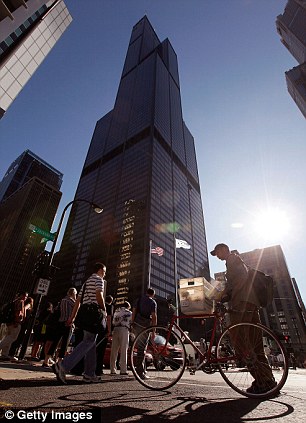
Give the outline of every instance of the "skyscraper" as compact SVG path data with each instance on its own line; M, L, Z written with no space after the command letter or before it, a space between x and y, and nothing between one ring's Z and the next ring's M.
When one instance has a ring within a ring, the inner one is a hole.
M0 183L0 203L12 194L19 189L33 177L37 177L59 190L62 183L63 174L29 150L26 150L10 165L1 182Z
M2 117L10 105L27 82L48 54L72 21L72 19L67 9L63 0L0 0L0 118Z
M64 291L72 282L78 287L91 270L93 263L99 259L107 265L108 292L114 294L119 305L126 299L133 301L148 287L150 271L150 285L154 288L159 299L175 296L175 277L209 276L209 268L200 189L194 140L183 119L182 114L177 58L169 40L160 41L148 19L144 17L133 28L114 108L97 122L79 182L75 197L92 201L104 207L104 213L99 216L92 214L86 204L76 203L72 208L59 256L59 265L63 270L56 287ZM176 249L177 269L175 269L175 237L187 241L191 249ZM154 253L149 267L150 239L153 247L161 247L165 251L161 257Z
M283 15L279 15L276 22L277 30L281 37L281 40L284 45L297 61L299 65L290 70L285 73L288 91L305 117L306 117L306 24L306 0L288 0Z
M1 303L13 299L16 293L25 290L32 291L34 280L32 273L37 256L45 247L43 236L32 231L31 225L46 231L50 231L61 197L60 189L62 180L62 174L37 156L27 150L13 162L0 185L1 196L0 209L0 231L1 235L0 252L0 293Z

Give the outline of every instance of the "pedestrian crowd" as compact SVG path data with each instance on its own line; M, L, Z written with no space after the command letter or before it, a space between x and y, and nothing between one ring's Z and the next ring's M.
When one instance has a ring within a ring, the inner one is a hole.
M157 322L157 304L153 298L155 293L153 289L148 289L147 293L139 298L131 310L131 305L126 301L121 304L114 305L113 297L109 295L105 296L105 280L106 268L103 263L95 263L93 274L85 281L78 294L75 287L71 287L65 296L58 304L54 305L50 302L45 302L37 316L31 316L35 320L33 325L27 325L33 311L33 300L26 292L17 295L13 302L13 316L11 321L1 324L0 343L0 361L18 361L18 353L26 336L27 331L31 326L32 332L31 336L32 345L30 357L26 360L41 362L43 367L52 369L61 384L66 384L66 373L82 375L85 383L100 382L105 360L109 360L110 374L128 375L128 349L132 339L144 328ZM144 363L144 351L139 351L138 367L141 374L145 376ZM97 308L102 317L98 325L93 324L90 317L91 313L97 313ZM85 320L88 320L87 325L80 320L83 308L86 308ZM68 350L69 345L73 347Z
M29 359L33 361L43 361L42 366L53 370L60 384L66 384L66 374L70 373L83 376L84 383L100 382L107 350L111 375L116 375L118 370L121 376L128 375L128 349L131 342L143 329L157 324L157 306L154 289L148 288L145 294L138 298L132 308L128 301L115 305L112 295L105 296L106 284L105 278L106 266L102 263L96 263L92 274L83 285L78 294L75 287L71 287L58 304L46 303L37 316L33 304L33 299L25 292L18 294L7 308L5 318L0 314L2 321L0 336L0 361L18 361L17 356L29 329L33 327L31 355ZM218 244L211 254L225 261L227 282L223 298L229 305L231 323L249 322L260 323L258 308L251 295L246 296L244 287L247 280L247 272L244 263L238 255L231 252L226 244ZM250 341L256 345L258 358L257 367L250 370L254 380L246 392L263 394L276 384L272 371L282 366L277 351L272 351L269 346L256 342L261 333L254 332L249 334ZM136 346L135 369L141 379L148 379L145 363L145 346L148 340L142 340ZM234 339L237 334L233 333L233 344L237 352L242 346ZM293 369L297 366L296 358L292 352L290 359ZM34 325L29 324L30 318L35 319ZM74 347L68 352L69 345ZM153 338L155 333L152 328ZM226 355L226 349L222 352Z

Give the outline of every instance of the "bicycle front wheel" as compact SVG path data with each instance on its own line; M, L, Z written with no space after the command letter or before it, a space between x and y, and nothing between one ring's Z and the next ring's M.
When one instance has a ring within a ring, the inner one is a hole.
M151 326L141 331L135 339L131 348L131 365L132 371L136 379L144 386L153 390L161 390L166 389L176 384L183 374L186 364L186 352L185 347L179 335L165 327L155 326Z
M286 353L284 348L278 339L271 330L260 324L250 323L239 323L228 327L220 336L217 346L217 357L219 364L219 370L226 383L237 392L248 397L262 399L270 398L278 394L280 390L285 384L288 374L288 362Z

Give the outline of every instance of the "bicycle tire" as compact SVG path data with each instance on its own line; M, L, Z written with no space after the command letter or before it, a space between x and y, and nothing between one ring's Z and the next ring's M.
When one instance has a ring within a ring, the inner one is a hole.
M137 381L147 388L154 390L162 390L170 388L177 383L182 376L184 372L186 364L186 350L180 336L173 331L170 334L168 327L156 326L150 326L139 333L136 337L132 345L130 353L131 361L131 369ZM145 356L146 368L144 372L140 364ZM145 352L144 356L142 352L138 357L138 349ZM155 331L154 341L151 332ZM169 340L165 348L165 340ZM151 362L149 361L151 354Z
M217 359L224 362L219 367L220 374L228 385L237 392L249 398L266 399L277 396L287 380L288 372L288 361L285 349L279 340L270 329L261 324L253 323L240 323L229 326L221 335L216 346ZM273 365L265 355L258 352L264 350L264 345L277 353L280 358L281 366L273 369ZM221 350L225 348L229 351L228 357L225 357ZM254 375L257 378L255 383Z

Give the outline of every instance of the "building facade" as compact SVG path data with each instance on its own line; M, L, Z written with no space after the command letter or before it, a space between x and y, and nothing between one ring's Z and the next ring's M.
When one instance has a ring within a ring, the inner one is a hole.
M150 284L156 291L158 299L174 298L176 293L175 278L198 276L209 277L209 270L203 214L194 140L183 119L182 112L177 57L168 39L161 42L145 16L133 28L114 108L97 122L77 189L75 198L92 201L104 208L103 215L94 215L85 203L76 203L72 208L58 259L58 266L66 269L57 283L58 289L66 289L71 282L78 288L91 271L93 263L99 259L107 265L108 292L115 296L118 305L125 300L133 301L148 288L150 274ZM177 266L175 270L175 237L187 241L191 249L176 249ZM164 251L163 256L153 255L149 267L150 239L153 247L160 246Z
M0 231L1 235L0 252L0 304L12 299L17 292L26 291L33 292L35 280L32 274L38 254L45 249L45 241L42 235L33 232L30 225L35 226L48 232L50 231L62 194L60 190L63 175L31 152L27 151L14 161L0 185L3 189L3 197L0 203Z
M296 357L302 363L306 357L306 328L305 323L306 319L305 308L295 280L291 278L284 254L280 245L260 249L256 249L249 252L239 253L240 256L247 265L260 270L273 277L274 283L274 298L272 304L267 307L260 310L261 318L262 323L272 329L286 345L289 352L294 352ZM215 274L216 279L222 280L222 273Z
M0 119L13 101L68 27L72 20L63 0L0 0Z
M281 37L281 41L288 50L300 65L286 72L286 79L288 91L306 119L306 73L305 69L306 65L306 0L289 0L286 6L283 14L278 16L276 21L277 31Z
M0 183L0 203L3 201L19 189L33 177L37 177L48 184L54 187L55 189L60 190L63 178L63 174L29 150L26 150L10 165L1 182Z

